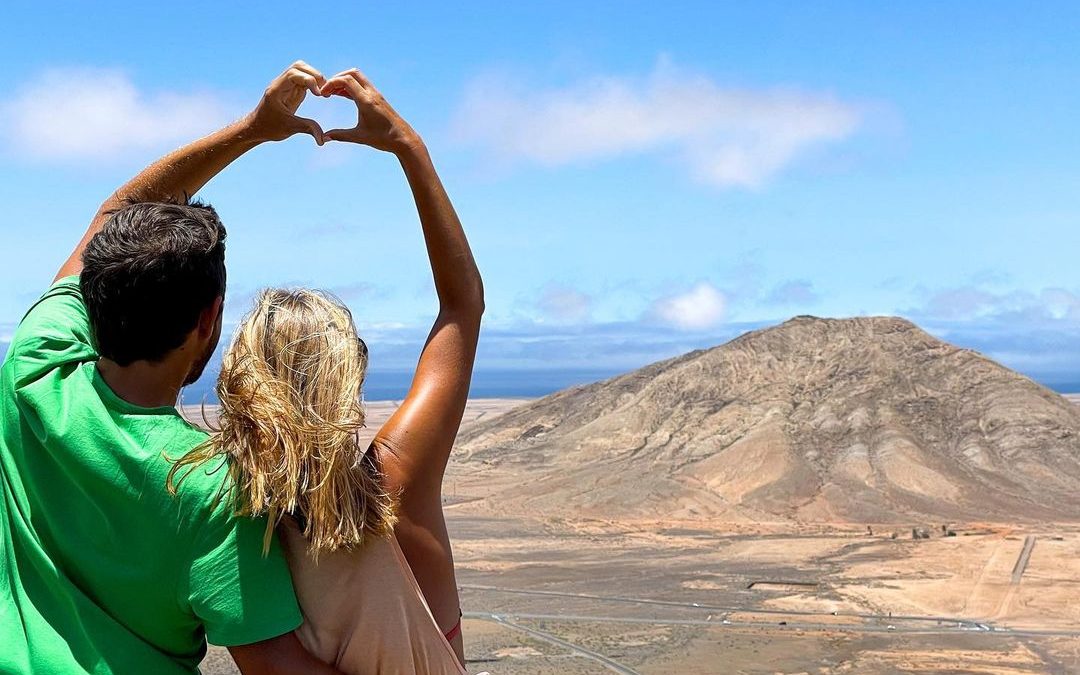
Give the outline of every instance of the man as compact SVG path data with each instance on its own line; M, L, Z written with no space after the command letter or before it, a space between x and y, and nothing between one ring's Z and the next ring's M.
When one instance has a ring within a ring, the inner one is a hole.
M164 489L171 457L178 457L205 440L205 434L183 421L174 407L180 388L198 378L219 341L225 284L224 229L211 207L187 204L187 198L238 157L261 143L307 133L324 142L318 124L294 115L308 90L318 94L326 79L300 61L272 82L255 110L245 118L154 163L106 200L49 290L27 313L15 335L0 374L0 673L190 673L196 671L208 641L228 647L243 674L338 672L307 654L292 632L301 622L288 569L275 541L269 556L262 556L263 521L235 517L230 510L224 471L202 466L186 479L175 498Z

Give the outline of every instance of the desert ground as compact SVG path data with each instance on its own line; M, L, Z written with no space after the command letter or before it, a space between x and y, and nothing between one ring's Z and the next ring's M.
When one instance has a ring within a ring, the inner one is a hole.
M446 502L465 614L464 631L469 671L499 673L1080 673L1080 523L913 522L909 525L862 523L745 523L549 517L542 513L507 512L467 479L471 468L454 464L446 482ZM469 403L467 422L493 416L523 403L518 400L477 400ZM202 669L212 675L235 672L224 650L212 648ZM394 410L395 402L369 403L369 427L375 429ZM929 539L911 537L914 526L929 531ZM529 475L521 475L521 489L528 490Z

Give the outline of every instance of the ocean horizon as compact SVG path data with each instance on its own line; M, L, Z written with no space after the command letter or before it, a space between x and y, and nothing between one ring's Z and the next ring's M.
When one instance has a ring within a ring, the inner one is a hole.
M483 370L474 372L470 389L470 398L537 398L571 387L598 382L621 374L626 371L606 369L529 369L507 370ZM390 401L401 400L406 395L412 379L413 371L383 371L373 370L368 373L363 389L365 401ZM213 377L204 377L196 383L183 389L181 400L184 405L217 404Z
M487 369L474 372L470 392L470 398L536 398L548 395L570 387L590 384L623 374L628 371L609 369L588 369L556 368L552 369ZM395 401L404 398L411 382L413 371L384 371L374 370L369 373L364 386L364 400L369 401ZM214 390L214 379L209 373L198 382L184 389L182 393L183 405L216 404L217 400ZM1080 394L1080 380L1031 377L1037 382L1058 393L1065 394Z

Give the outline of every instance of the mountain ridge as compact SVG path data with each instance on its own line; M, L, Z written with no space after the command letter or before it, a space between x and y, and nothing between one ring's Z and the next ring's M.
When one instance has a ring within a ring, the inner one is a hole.
M706 515L738 519L901 521L915 516L948 519L1030 518L1080 518L1080 501L1072 497L1080 483L1080 410L1062 397L978 353L934 338L906 319L885 316L838 319L799 316L772 327L746 333L722 345L677 356L601 382L567 389L462 429L458 442L461 464L493 479L493 495L510 504L523 499L548 512L617 516L672 517ZM532 488L523 498L499 487L508 469L530 471Z

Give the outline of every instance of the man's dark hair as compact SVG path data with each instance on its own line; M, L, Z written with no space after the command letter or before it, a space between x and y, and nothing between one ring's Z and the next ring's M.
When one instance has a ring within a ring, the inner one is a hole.
M99 355L124 366L138 360L159 361L170 351L180 346L197 325L200 314L225 292L226 274L224 259L226 231L212 206L199 203L171 203L141 202L128 204L114 212L85 248L80 283Z

